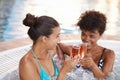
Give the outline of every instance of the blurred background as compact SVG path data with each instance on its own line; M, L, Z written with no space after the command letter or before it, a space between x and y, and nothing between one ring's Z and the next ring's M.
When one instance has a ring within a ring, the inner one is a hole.
M28 27L24 26L22 23L22 21L25 17L27 13L31 13L31 14L39 16L44 15L50 16L55 18L60 24L61 28L61 34L79 34L80 32L75 26L80 15L87 10L95 10L100 11L106 15L107 19L107 30L105 31L105 35L112 36L117 37L115 38L120 38L120 0L0 0L0 42L8 41L11 40L19 38L24 38L28 37L27 34Z

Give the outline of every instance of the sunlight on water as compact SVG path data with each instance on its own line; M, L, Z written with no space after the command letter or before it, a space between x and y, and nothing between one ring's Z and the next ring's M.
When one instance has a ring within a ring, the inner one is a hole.
M77 34L80 32L75 26L80 15L82 13L87 10L92 10L90 9L98 10L106 14L108 20L107 29L105 33L105 34L117 36L118 35L120 35L120 9L119 11L120 4L120 0L10 0L10 2L7 0L1 0L0 3L0 41L4 41L13 39L18 38L27 37L27 33L28 27L25 27L22 23L22 21L27 13L31 13L38 16L42 15L46 15L54 17L61 25L61 33L64 34L68 34L72 33L73 34Z

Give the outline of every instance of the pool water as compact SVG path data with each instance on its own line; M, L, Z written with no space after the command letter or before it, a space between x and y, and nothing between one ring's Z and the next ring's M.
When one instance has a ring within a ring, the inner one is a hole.
M6 41L18 38L28 37L27 34L28 27L25 27L22 23L22 21L27 13L30 13L36 15L47 15L55 18L61 25L61 34L76 34L80 33L79 29L77 28L76 28L75 24L76 24L79 17L81 13L87 10L93 9L98 10L106 14L108 20L107 29L105 33L105 34L117 36L120 35L120 8L119 10L120 4L120 0L114 0L116 1L108 0L0 0L0 41Z

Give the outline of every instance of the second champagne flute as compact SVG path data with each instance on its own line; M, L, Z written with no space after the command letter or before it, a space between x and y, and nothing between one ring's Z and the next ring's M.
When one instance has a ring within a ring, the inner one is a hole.
M79 55L80 49L80 44L74 44L72 47L72 57L77 56L75 55ZM80 67L80 64L77 64L76 66L77 68Z
M83 43L80 48L79 55L80 53L80 59L83 59L85 55L85 54L87 51L87 44L85 43Z

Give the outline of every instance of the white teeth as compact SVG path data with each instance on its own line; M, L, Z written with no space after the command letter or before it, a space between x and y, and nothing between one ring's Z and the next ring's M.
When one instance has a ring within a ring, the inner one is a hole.
M87 46L89 46L91 44L87 42L83 43Z

